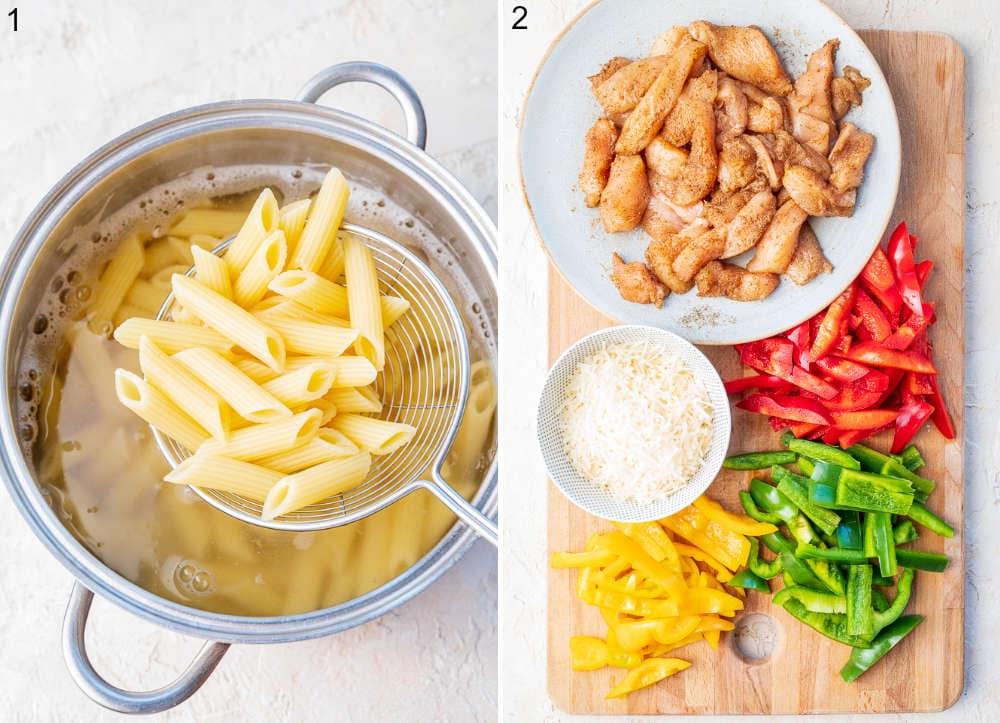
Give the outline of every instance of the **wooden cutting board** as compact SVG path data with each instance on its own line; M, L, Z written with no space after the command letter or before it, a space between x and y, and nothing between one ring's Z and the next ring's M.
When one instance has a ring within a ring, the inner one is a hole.
M906 611L925 614L925 621L870 672L848 686L838 676L849 650L804 627L761 594L749 593L746 614L756 612L770 617L777 632L777 646L767 659L750 661L737 654L732 633L725 633L717 651L700 642L674 653L694 663L688 670L624 700L606 701L603 696L624 673L616 669L582 672L571 671L568 642L572 634L602 634L605 629L597 612L575 599L575 572L550 569L548 580L548 687L553 702L564 711L582 714L735 714L875 712L920 712L941 710L955 703L963 688L964 558L963 535L963 393L964 369L963 270L964 234L964 63L961 48L950 38L941 34L861 31L885 73L897 104L903 143L903 165L900 192L890 229L903 219L919 238L916 256L936 262L925 296L936 303L938 320L931 333L942 389L958 430L958 440L947 444L933 428L924 429L915 441L929 464L921 473L939 482L929 506L957 526L957 536L947 541L925 531L917 547L947 554L952 560L945 574L918 573L914 597ZM553 362L566 347L590 332L615 324L581 300L554 269L550 269L549 355ZM581 550L590 534L611 527L570 504L550 482L548 516L549 550ZM730 453L775 448L778 440L764 417L734 410L734 430ZM724 471L709 490L730 510L740 510L736 491L746 486L748 474ZM742 374L732 347L708 347L704 350L725 379Z

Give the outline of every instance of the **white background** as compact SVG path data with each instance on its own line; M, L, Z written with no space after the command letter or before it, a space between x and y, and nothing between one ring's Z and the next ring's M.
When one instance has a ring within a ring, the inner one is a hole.
M967 223L966 272L967 363L966 376L966 541L967 563L966 692L954 708L933 718L937 720L1000 721L1000 658L993 652L1000 630L996 613L1000 590L997 560L1000 555L1000 475L997 471L1000 457L1000 381L997 374L997 356L1000 349L996 319L1000 290L995 281L1000 262L1000 184L996 181L1000 153L1000 85L997 81L1000 51L995 35L1000 17L1000 4L993 0L830 0L829 5L855 27L947 32L959 41L966 54ZM501 126L503 243L501 271L501 338L506 341L502 363L503 455L501 497L504 553L501 565L503 650L501 683L505 721L554 721L572 718L555 710L547 698L545 678L546 481L533 430L535 406L547 367L546 300L547 261L532 230L521 196L516 160L517 122L526 88L549 42L588 3L583 0L550 0L519 3L529 6L528 31L511 31L513 1L506 0L500 17L504 39L503 97ZM839 716L835 720L899 720L903 717ZM928 108L921 122L934 123L934 109ZM731 720L750 723L764 718L740 717Z
M0 17L0 253L5 251L21 222L49 187L89 152L137 124L179 108L224 99L292 96L314 72L336 62L369 58L395 67L413 83L425 103L429 126L428 150L459 176L491 214L496 216L497 68L496 5L460 0L329 0L291 3L254 0L200 0L196 2L9 0L0 6L0 15L19 4L19 32L11 33L8 18ZM479 542L439 583L396 611L372 623L336 636L298 644L232 648L201 692L177 710L152 719L168 721L467 721L496 719L497 694L496 558L491 548ZM92 705L70 680L61 657L60 623L72 580L27 529L5 494L0 494L0 721L103 721L125 719ZM167 683L185 666L200 643L154 628L103 602L96 602L88 637L96 665L118 684L146 690ZM324 100L399 130L402 121L393 100L374 87L335 89Z

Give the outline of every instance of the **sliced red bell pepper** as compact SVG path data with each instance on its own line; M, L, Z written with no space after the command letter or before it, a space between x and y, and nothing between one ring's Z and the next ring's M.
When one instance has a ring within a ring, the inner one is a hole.
M810 320L806 320L786 333L785 335L793 344L795 348L795 360L797 364L808 371L810 367L809 351L811 343L811 339Z
M740 347L740 357L743 364L764 373L776 376L785 379L790 375L793 365L794 346L791 341L778 337L773 337L747 343Z
M884 403L888 398L894 394L901 383L905 375L904 371L898 369L886 368L883 373L887 376L888 380L886 388L877 402L871 406L877 407Z
M811 440L821 439L827 432L831 427L824 425L819 426L807 435L807 438Z
M853 344L853 339L849 336L842 336L830 351L830 353L835 353L843 355L849 351Z
M826 355L836 345L838 340L847 335L841 332L853 304L857 286L853 282L830 305L815 335L810 354L812 360L817 361Z
M816 366L823 372L838 381L847 382L855 381L863 377L872 370L868 367L841 357L831 356L827 356L816 362Z
M787 391L792 389L793 385L786 381L778 377L771 375L757 375L733 379L725 382L724 384L727 394L734 394L739 393L750 389L781 389Z
M770 396L759 392L748 396L736 405L740 409L790 420L825 425L831 423L831 418L820 402L800 396L782 395Z
M890 451L893 455L900 453L934 412L934 407L921 399L907 394L898 416L895 421L895 430Z
M836 426L843 430L851 430L874 429L895 422L900 413L896 410L888 409L865 409L865 410L830 413Z
M923 304L920 285L916 273L910 236L905 223L899 224L890 237L887 249L887 254L904 304L916 315L923 315Z
M934 411L932 415L932 419L939 432L947 439L955 439L956 433L946 405L940 391L938 381L935 376L929 376L929 380L933 389L932 394L928 395L927 400L934 406Z
M819 377L812 374L799 367L793 367L789 376L788 381L800 388L823 399L829 399L833 397L837 394L837 388L828 382Z
M907 372L901 384L901 389L910 394L916 396L933 394L933 387L929 380L930 378L926 375L915 373Z
M860 442L870 436L874 434L874 430L849 430L841 433L838 437L837 441L842 449L846 449L855 444Z
M892 329L889 319L879 305L866 293L862 290L858 290L855 299L855 308L860 321L860 325L867 331L872 340L880 343L890 336Z
M852 347L845 356L850 360L879 367L893 368L927 374L937 374L937 370L928 357L917 351L901 351L887 348L872 342L863 342Z
M926 329L929 324L933 322L935 308L933 304L924 302L922 307L923 311L922 315L910 314L906 321L901 325L886 339L882 343L886 348L898 350L905 350L910 347L917 336Z
M803 438L816 430L820 426L815 424L799 422L791 422L787 426L796 438Z
M934 262L928 259L927 259L915 264L915 272L922 292L926 284L928 278L934 266Z
M892 318L896 317L902 305L902 299L898 290L889 261L881 247L877 247L861 273L859 279L863 288L880 302Z
M881 403L890 382L889 375L872 369L865 377L842 385L835 397L824 401L824 405L830 410L841 411L854 411L869 408Z

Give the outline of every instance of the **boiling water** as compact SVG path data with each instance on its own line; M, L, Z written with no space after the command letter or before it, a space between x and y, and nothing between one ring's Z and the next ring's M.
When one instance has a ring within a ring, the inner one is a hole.
M97 276L125 233L137 230L143 237L160 238L183 210L206 205L247 210L262 187L270 186L282 203L306 196L318 188L326 169L283 166L206 168L148 192L98 224L80 229L61 246L68 259L49 283L49 292L31 327L17 381L19 433L26 452L34 457L42 490L60 519L93 554L126 578L159 595L195 607L229 614L258 616L298 613L332 605L362 595L405 571L437 543L454 522L453 514L422 490L363 521L323 532L295 533L268 530L240 522L211 507L186 488L161 482L168 469L146 424L118 404L114 392L114 368L138 369L137 353L91 331L82 322ZM461 272L461 260L418 220L377 191L353 185L346 219L389 235L425 260L448 287L466 320L473 360L495 358L494 333L470 281ZM483 434L483 448L477 456L452 455L445 467L447 480L468 498L475 492L494 450L488 448L490 435ZM491 380L480 380L480 404L496 404Z

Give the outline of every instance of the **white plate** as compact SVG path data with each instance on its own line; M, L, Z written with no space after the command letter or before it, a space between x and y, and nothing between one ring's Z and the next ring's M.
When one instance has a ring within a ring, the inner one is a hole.
M603 0L586 9L554 42L535 77L525 105L520 138L520 158L523 188L538 232L555 266L572 287L598 309L621 322L648 325L669 330L697 344L731 344L765 337L786 330L824 308L858 275L888 225L897 194L901 160L899 127L894 103L882 72L865 44L843 20L819 0L770 0L766 2L735 0ZM585 79L612 56L645 57L655 37L671 26L699 19L727 25L757 25L772 39L786 69L795 77L804 69L807 56L830 38L840 38L837 67L852 65L873 82L864 93L863 105L850 111L846 118L876 136L875 148L867 164L854 215L848 218L815 218L810 221L834 269L800 288L785 278L772 295L759 302L737 302L721 298L699 298L694 290L684 295L670 294L662 309L623 301L609 279L612 251L618 251L626 261L642 260L650 238L640 229L624 234L605 234L596 209L587 209L577 185L586 131L602 113Z

